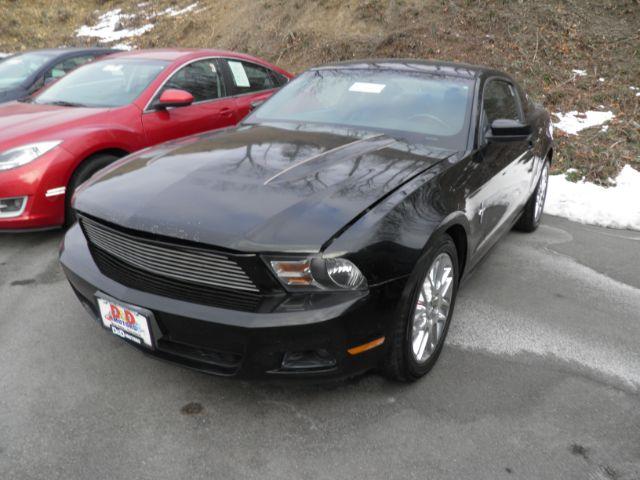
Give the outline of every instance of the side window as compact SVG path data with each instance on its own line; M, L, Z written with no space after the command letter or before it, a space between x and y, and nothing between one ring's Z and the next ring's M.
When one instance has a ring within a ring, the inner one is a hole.
M496 80L492 80L485 86L483 98L483 119L487 128L495 119L509 119L520 120L520 113L517 102L515 89L512 85L504 81Z
M45 83L49 83L63 77L70 72L90 61L94 60L95 56L93 55L84 55L65 59L58 63L46 72L45 77Z
M287 83L289 82L289 78L279 73L274 71L270 71L272 77L275 83L276 87L281 87Z
M236 92L241 94L276 88L281 85L277 81L272 71L267 68L248 62L237 60L230 60L226 60L234 87Z
M198 102L216 99L225 96L222 82L218 73L217 65L215 59L208 59L191 63L183 67L175 73L165 84L162 90L159 92L158 97L162 94L162 91L169 89L177 89L184 90L192 94L194 98L194 102Z

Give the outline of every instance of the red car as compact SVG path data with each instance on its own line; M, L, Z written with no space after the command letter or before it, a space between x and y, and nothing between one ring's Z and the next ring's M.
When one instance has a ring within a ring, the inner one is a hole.
M49 228L69 224L74 218L69 202L76 187L98 170L117 159L137 150L173 139L201 132L235 125L252 109L252 105L265 100L292 77L289 73L264 61L247 55L217 50L175 50L171 49L119 53L81 67L26 101L8 103L0 107L0 231Z

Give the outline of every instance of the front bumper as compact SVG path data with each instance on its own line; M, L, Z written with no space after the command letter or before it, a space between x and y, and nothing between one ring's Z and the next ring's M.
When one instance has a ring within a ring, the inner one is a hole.
M377 366L383 358L386 343L355 355L350 354L348 350L388 335L387 331L396 309L396 305L406 281L402 279L370 288L368 292L351 292L344 294L305 295L305 301L289 303L282 301L290 299L291 295L281 294L281 299L271 299L276 307L269 313L246 312L186 302L126 287L105 276L94 261L81 228L76 224L67 233L61 249L60 260L66 275L80 301L101 326L96 294L101 293L124 303L144 308L152 312L151 328L154 335L154 348L137 347L152 355L212 374L250 378L273 377L288 378L324 378L347 377ZM320 368L283 368L283 359L286 353L317 351L325 351L336 361L334 366Z
M73 163L73 156L61 147L57 147L36 160L16 169L5 171L0 171L0 198L27 197L26 207L20 216L7 218L0 218L0 233L18 230L28 230L45 229L59 227L64 223L65 207L65 187L67 183L69 166Z

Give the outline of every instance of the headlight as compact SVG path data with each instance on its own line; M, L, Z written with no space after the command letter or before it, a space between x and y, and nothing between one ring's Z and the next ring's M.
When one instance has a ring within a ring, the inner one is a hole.
M293 291L304 290L363 290L367 288L367 280L354 263L344 258L319 258L292 259L278 258L268 258L267 260L272 270L286 288Z
M0 171L16 168L26 164L38 158L58 146L61 142L59 139L54 141L44 141L21 146L0 153Z

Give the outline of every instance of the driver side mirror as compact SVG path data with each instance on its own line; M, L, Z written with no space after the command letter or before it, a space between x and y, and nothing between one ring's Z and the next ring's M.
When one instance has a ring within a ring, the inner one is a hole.
M495 119L490 126L490 132L486 134L486 139L491 142L506 142L526 140L531 134L531 126L523 123L518 120L508 119Z
M182 107L191 105L194 101L194 98L192 94L184 90L174 89L166 89L161 95L154 106L157 109L165 109L173 107Z

